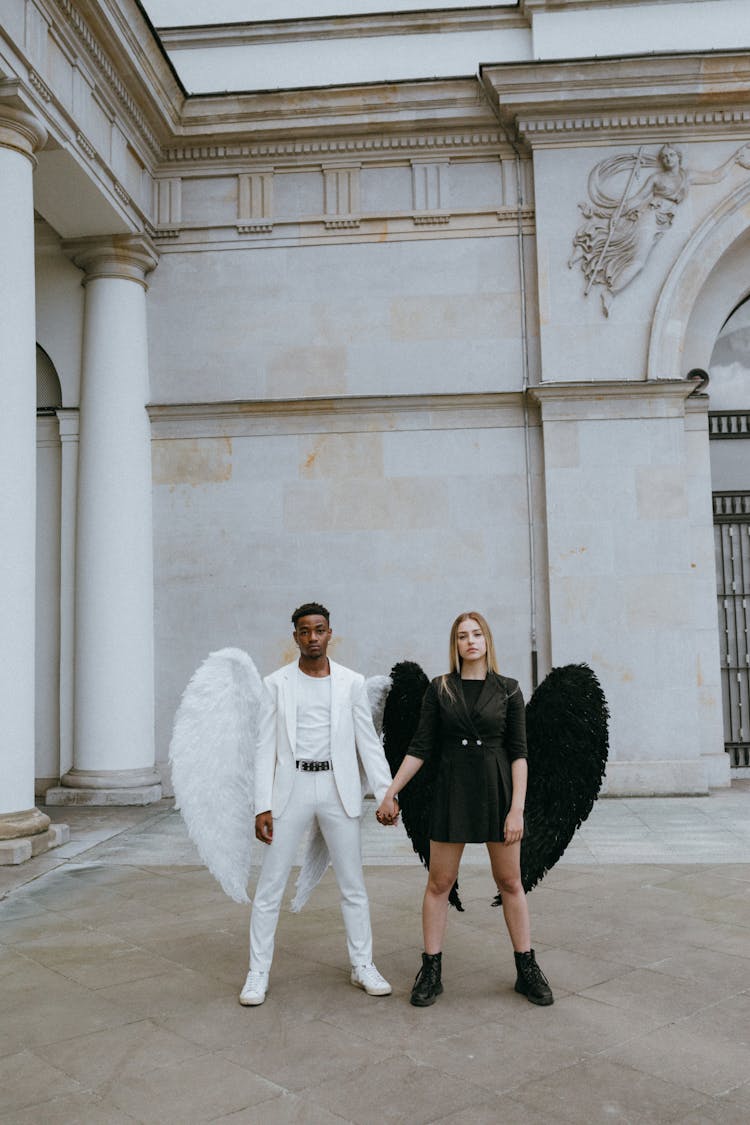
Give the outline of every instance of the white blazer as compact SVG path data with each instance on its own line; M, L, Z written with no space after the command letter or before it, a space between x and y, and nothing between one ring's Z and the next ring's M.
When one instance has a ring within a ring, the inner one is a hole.
M374 727L363 676L331 660L331 761L335 783L344 809L350 817L359 817L362 811L363 771L370 789L378 801L382 800L392 779L383 748ZM289 800L296 774L297 676L298 664L296 660L266 677L259 715L258 743L255 764L255 814L270 810L274 817L281 815Z

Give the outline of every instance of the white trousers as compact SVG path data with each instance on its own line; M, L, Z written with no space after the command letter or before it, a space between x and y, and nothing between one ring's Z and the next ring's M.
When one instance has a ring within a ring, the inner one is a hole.
M372 962L372 937L368 899L362 870L360 818L347 816L337 792L332 770L312 772L297 771L291 797L282 815L274 818L272 844L263 846L263 860L254 898L250 926L250 968L255 971L270 971L280 908L288 878L304 833L317 820L329 850L332 865L341 895L341 909L345 926L349 958L353 966Z

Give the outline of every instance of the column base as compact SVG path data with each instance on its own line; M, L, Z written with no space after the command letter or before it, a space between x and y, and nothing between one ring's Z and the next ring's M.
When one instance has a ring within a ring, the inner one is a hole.
M73 769L63 776L60 786L47 789L44 802L49 806L75 805L80 806L144 806L159 801L162 796L160 776L154 767L146 767L142 769L126 770L104 770L100 771Z
M69 826L65 824L53 824L46 830L29 837L0 840L0 866L9 865L16 865L63 844L69 840L70 836Z
M611 797L678 796L706 796L709 791L705 766L702 760L676 760L610 761L607 766L606 777L606 795Z
M46 806L142 806L157 802L162 798L161 776L153 766L140 769L126 770L90 770L72 769L62 777L60 785L48 789L45 796Z
M67 786L54 787L47 790L45 800L46 806L143 806L158 802L162 797L161 783L156 785L116 788L75 788Z

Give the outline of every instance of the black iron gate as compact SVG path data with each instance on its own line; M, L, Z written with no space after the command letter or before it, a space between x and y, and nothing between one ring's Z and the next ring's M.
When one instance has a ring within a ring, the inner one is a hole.
M749 639L750 617L750 491L731 491L713 494L719 624L722 664L722 686L725 745L734 767L750 767L750 654Z

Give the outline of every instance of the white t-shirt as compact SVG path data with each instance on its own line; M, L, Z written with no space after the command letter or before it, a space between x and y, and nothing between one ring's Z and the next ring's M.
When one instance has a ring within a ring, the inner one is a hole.
M330 760L331 700L331 677L312 677L305 674L297 667L297 704L296 759L321 761Z

